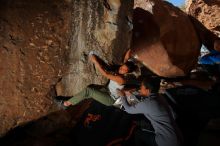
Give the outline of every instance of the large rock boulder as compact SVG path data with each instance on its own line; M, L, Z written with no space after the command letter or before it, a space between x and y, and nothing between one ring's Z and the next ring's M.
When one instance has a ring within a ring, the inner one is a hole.
M129 45L131 33L125 17L132 12L133 4L132 0L100 0L96 1L92 0L21 0L1 0L0 3L0 92L0 135L9 129L27 121L35 119L52 111L56 110L51 98L51 94L54 93L54 87L59 81L59 93L63 95L72 95L91 83L103 83L104 79L100 75L87 60L88 52L95 49L100 55L100 57L110 62L120 63L123 55Z
M57 82L68 66L68 57L70 50L69 40L71 31L71 20L70 18L72 9L70 3L58 1L58 0L12 0L11 1L5 0L1 0L0 3L0 135L9 129L22 123L36 118L54 110L55 108L49 95L52 84L53 86Z
M144 65L159 76L168 77L184 76L188 73L194 68L197 63L197 59L198 57L201 44L200 43L193 25L187 15L178 8L167 2L158 0L136 0L135 3L135 8L133 18L133 23L134 27L133 31L132 48L134 49L133 54L139 61L143 62Z

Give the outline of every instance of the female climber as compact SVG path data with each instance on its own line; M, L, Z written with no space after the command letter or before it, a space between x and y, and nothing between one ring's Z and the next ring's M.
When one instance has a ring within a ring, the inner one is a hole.
M125 77L127 73L129 73L133 72L136 68L136 67L133 62L127 61L128 58L126 54L126 57L125 62L121 65L119 67L116 71L112 73L105 70L105 66L101 65L101 64L97 55L91 54L89 56L89 60L94 64L97 70L105 77L110 80L108 85L107 89L103 87L104 88L98 89L97 88L90 86L88 86L83 90L68 100L64 102L64 106L67 107L71 105L74 105L80 102L85 99L92 98L97 101L105 105L110 106L108 105L113 105L118 98L119 98L118 91L119 90L123 89L124 85L126 82L126 81Z

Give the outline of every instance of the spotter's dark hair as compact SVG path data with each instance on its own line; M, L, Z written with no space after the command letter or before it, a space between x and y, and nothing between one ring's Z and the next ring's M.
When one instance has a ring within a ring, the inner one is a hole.
M147 88L150 89L151 93L158 93L158 92L160 88L160 79L155 77L150 77L152 78L145 78L142 80L142 84Z

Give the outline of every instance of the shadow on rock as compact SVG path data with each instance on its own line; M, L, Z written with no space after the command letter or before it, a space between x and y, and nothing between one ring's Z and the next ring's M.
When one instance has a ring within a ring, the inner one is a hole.
M71 137L73 130L74 127L84 111L89 107L90 101L87 101L82 103L77 106L71 107L69 109L65 110L60 110L50 114L35 121L33 121L24 125L17 127L9 132L3 137L0 140L1 146L26 146L33 145L46 146L51 145L49 146L58 145L74 145L73 141L70 140L74 138L72 137Z

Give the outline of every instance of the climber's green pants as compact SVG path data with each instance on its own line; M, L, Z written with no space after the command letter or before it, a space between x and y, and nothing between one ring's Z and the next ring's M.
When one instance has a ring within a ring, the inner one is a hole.
M72 98L67 101L71 102L74 106L75 105L80 102L84 100L85 99L92 98L97 101L105 105L109 106L113 104L114 104L115 101L112 98L107 90L108 89L103 88L99 89L96 89L92 87L88 87L86 88L77 94L72 97Z

